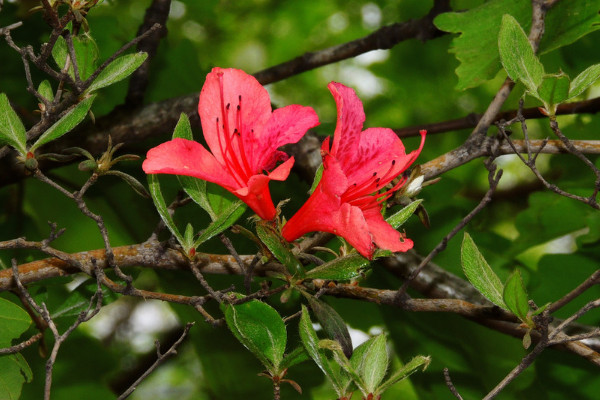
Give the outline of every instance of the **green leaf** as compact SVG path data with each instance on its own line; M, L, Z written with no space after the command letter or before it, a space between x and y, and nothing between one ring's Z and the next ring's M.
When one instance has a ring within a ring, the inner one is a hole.
M386 220L394 229L398 229L401 226L407 221L409 217L413 215L415 211L418 207L423 201L422 199L418 199L413 201L409 204L403 208L386 219Z
M137 69L147 58L147 53L135 53L133 54L128 54L117 58L110 63L96 78L85 92L91 92L113 84L127 77Z
M58 36L58 37L52 50L52 55L58 67L61 71L65 68L68 52L66 41L63 36ZM73 77L72 70L72 66L69 70L70 75Z
M575 42L582 37L594 31L600 29L600 2L596 0L590 1L561 1L554 4L545 17L545 27L544 34L540 43L540 54L544 54Z
M210 218L214 221L217 217L210 204L206 190L207 186L207 182L201 179L193 177L181 175L177 175L178 179L181 185L188 196L197 204L209 214Z
M40 84L38 88L38 92L46 99L49 101L53 101L54 100L54 96L52 88L50 82L47 80L43 80Z
M8 347L12 345L12 340L17 338L28 329L31 323L31 319L28 313L20 307L6 299L0 298L0 347Z
M346 281L360 277L365 269L370 265L370 261L359 254L354 253L343 257L340 257L312 269L306 273L306 278L313 279L322 279L342 281Z
M362 394L374 393L385 376L388 366L389 361L386 346L386 336L382 334L371 338L356 348L350 360L352 367L361 377L367 392Z
M29 366L23 357L19 354L12 354L14 355L0 356L0 399L20 399L23 384L32 380L32 372Z
M191 223L188 223L184 232L183 236L184 242L182 245L183 247L187 254L191 248L196 248L196 246L194 246L194 231L193 227Z
M287 369L293 366L301 363L307 360L311 359L305 348L302 346L296 348L291 352L285 355L280 365L281 370Z
M323 164L321 164L318 168L315 174L315 176L313 182L309 191L309 195L313 195L312 194L316 188L322 177L323 171Z
M74 50L80 77L83 80L89 78L95 70L98 57L98 48L95 42L91 36L86 34L74 37L72 37ZM74 77L73 66L69 70L70 75Z
M542 100L546 109L551 115L555 115L556 108L559 104L565 101L568 97L570 81L569 77L565 74L561 72L561 73L553 75L546 75L537 91L540 99Z
M452 12L441 14L435 18L434 23L440 30L461 34L452 40L450 52L455 53L460 63L456 71L458 77L457 90L463 90L478 86L495 76L500 68L499 58L497 48L497 39L500 28L502 15L508 13L516 17L519 22L523 24L531 20L531 4L525 1L503 0L492 0L465 12Z
M287 242L282 239L280 235L269 221L265 221L259 220L256 225L256 231L258 236L263 243L275 257L280 262L285 266L292 275L304 276L304 270L301 263L299 261L289 248Z
M433 21L440 30L461 34L452 40L450 52L455 53L460 64L456 71L458 78L457 89L462 90L480 85L495 76L500 67L496 40L500 27L502 14L511 14L525 30L529 29L532 17L531 10L531 3L526 1L504 0L491 0L465 12L452 12L441 14ZM544 54L574 42L583 36L600 28L599 2L594 0L594 2L580 1L565 1L556 3L548 12L545 19L545 33L540 43L540 54Z
M86 98L74 106L61 118L43 133L31 147L29 151L33 151L43 145L59 138L70 131L83 121L83 120L89 111L95 98L95 94Z
M273 374L279 374L287 339L285 323L275 309L260 301L256 300L251 301L234 306L230 305L223 305L226 322L229 328L238 340L259 359L264 366Z
M216 215L220 215L223 211L228 209L232 203L236 202L240 200L224 188L216 184L210 182L206 182L206 192L210 206Z
M193 136L189 119L185 113L181 113L180 118L177 123L172 136L173 139L177 138L181 138L189 140L193 140Z
M600 77L600 64L596 64L589 67L582 72L576 77L571 82L568 94L568 98L570 99L579 95L598 80Z
M105 175L111 175L116 176L120 178L124 181L137 193L143 197L147 198L151 197L146 189L137 179L130 175L121 171L115 170L110 170L103 173ZM91 161L90 159L86 161Z
M349 358L352 354L352 343L346 323L337 312L333 308L323 301L313 296L303 293L307 299L310 307L327 336L339 343L346 357Z
M502 298L503 286L499 278L494 272L486 261L469 234L465 232L461 250L461 261L463 270L467 278L475 288L494 304L506 309L505 305Z
M498 38L498 43L500 59L503 66L510 78L515 82L521 81L532 94L536 94L538 86L542 83L544 72L543 66L535 54L533 49L525 33L517 21L511 15L505 14L502 18L502 22Z
M179 232L176 226L174 221L169 213L168 208L162 195L160 187L160 183L156 174L149 174L147 178L151 196L158 212L165 225L169 230L176 238L181 245L183 245L184 241L182 236Z
M80 78L84 80L86 79L94 72L98 55L98 48L92 37L88 35L83 35L79 36L72 36L73 48L75 55ZM59 36L52 50L52 55L57 65L61 71L64 70L67 61L68 49L65 37ZM75 80L75 76L73 64L70 61L67 73Z
M549 302L540 307L534 311L533 311L531 315L533 316L538 315L545 311L545 310L551 303Z
M337 370L334 370L331 366L324 352L319 345L319 339L312 325L308 310L305 305L302 305L302 312L299 324L299 331L302 342L308 354L331 382L338 396L341 396L343 392L342 378Z
M386 391L390 387L396 383L406 378L421 368L423 372L428 366L432 359L428 356L419 356L421 355L415 357L401 368L392 374L377 390L377 394L381 394Z
M225 210L205 229L201 233L194 243L194 247L196 247L227 229L231 226L243 215L247 208L246 204L241 201L236 202L231 204L229 208Z
M517 268L508 278L503 291L503 298L504 302L510 311L518 317L522 322L527 322L529 309L528 296L521 277L520 271Z
M26 147L26 130L20 119L11 106L7 97L4 93L0 93L0 145L9 145L18 151L23 156L25 156L27 152Z

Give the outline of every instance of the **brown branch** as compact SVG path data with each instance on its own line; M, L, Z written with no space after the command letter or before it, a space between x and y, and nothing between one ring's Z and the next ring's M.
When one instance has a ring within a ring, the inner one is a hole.
M401 308L406 311L417 312L447 312L460 315L480 324L522 340L522 338L526 331L514 315L493 305L479 305L458 299L417 299L407 298L398 303L396 296L397 291L380 289L366 288L350 284L338 284L330 287L327 281L315 281L315 287L324 294L342 298L347 298L375 303L379 305L387 305ZM600 366L600 354L579 341L564 343L556 343L555 347L575 354L582 357L596 365ZM531 335L534 342L540 341L541 335L536 331L532 331Z
M40 340L43 336L43 332L39 332L34 335L28 339L18 344L11 346L7 348L0 348L0 355L4 355L17 353L28 347L33 344Z
M292 60L283 63L259 72L254 75L263 85L284 79L318 67L355 57L366 52L379 49L388 49L405 40L416 38L424 41L446 34L438 30L433 24L433 20L437 15L450 9L448 0L436 0L434 6L428 14L420 19L385 26L365 37L315 52L309 52Z
M153 0L151 4L146 11L143 23L140 27L137 34L138 36L147 31L157 23L160 27L138 43L137 52L144 52L148 54L147 58L141 66L130 76L129 87L125 102L126 106L133 107L141 105L148 85L150 72L150 65L152 60L156 54L160 40L167 35L166 23L168 18L171 2L171 0Z
M564 296L560 299L554 302L547 307L547 308L551 314L564 306L574 299L581 295L585 291L600 282L600 269L597 270L588 278L577 287Z
M428 135L471 128L475 127L482 118L482 114L477 114L473 113L464 117L446 121L396 129L393 131L400 137L408 137L419 136L419 131L423 129L427 130ZM594 114L600 111L600 97L576 102L560 104L557 108L556 115L561 115L584 114L589 113ZM524 108L522 112L525 119L537 119L548 118L548 116L542 113L539 107ZM518 110L507 110L509 111L499 112L491 123L495 123L504 120L509 120L513 119L517 116Z
M333 288L325 287L325 294L390 305L396 307L401 306L408 310L424 312L451 312L471 318L479 319L478 322L495 330L521 338L525 332L514 316L490 304L466 282L430 263L410 285L428 297L455 297L451 299L415 299L399 304L394 297L398 291L363 288L352 285L338 285ZM177 250L163 248L158 242L147 242L141 244L114 248L115 262L122 267L137 266L170 270L189 270L186 258ZM28 283L79 272L71 263L55 258L50 258L18 266L19 273L22 283ZM110 289L128 295L149 299L155 299L182 304L193 305L212 324L220 324L221 320L215 320L201 308L207 297L192 297L154 292L131 288L125 291L125 286L118 285L106 278L101 281ZM233 257L228 255L214 255L198 253L196 260L203 273L244 275L245 271L241 269ZM410 275L418 263L419 256L412 253L402 253L382 260L383 264L397 274L405 276ZM79 264L84 272L94 271L94 260L98 269L107 267L104 249L71 254L71 258ZM573 342L562 345L568 350L600 365L600 355L581 342ZM12 270L1 270L0 275L0 291L15 289ZM282 266L275 264L258 264L255 272L259 275L263 275L269 271L280 271ZM240 259L248 266L252 261L255 255L240 255ZM266 294L259 292L253 298L280 292L280 288ZM442 280L445 285L438 285Z
M98 267L104 269L108 268L105 249L99 249L77 253L69 255L61 252L61 258L49 258L20 265L19 270L21 281L25 284L60 276L66 276L83 271L90 275L95 271L91 259L97 260ZM164 248L160 243L150 241L144 243L113 248L114 263L122 268L138 266L158 269L173 270L189 270L188 262L181 252L173 249ZM198 253L195 258L198 266L203 273L220 274L235 274L242 275L246 272L240 268L233 256ZM0 270L0 292L14 289L13 275L10 269ZM255 269L256 274L263 275L268 271L280 271L282 267L275 264L258 264ZM240 255L245 265L250 264L255 255ZM78 264L82 269L74 267L74 263ZM0 242L1 245L8 242Z

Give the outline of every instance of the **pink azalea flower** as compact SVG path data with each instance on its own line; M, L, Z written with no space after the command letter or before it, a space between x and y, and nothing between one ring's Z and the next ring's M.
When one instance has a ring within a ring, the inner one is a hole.
M163 173L192 176L221 185L243 201L263 219L270 220L277 215L272 201L268 186L270 180L284 181L287 177L295 160L277 148L289 143L295 143L311 128L319 124L317 115L312 108L295 105L291 105L272 111L269 95L256 79L240 70L215 68L208 75L200 95L198 108L205 140L211 152L197 142L179 138L164 143L150 150L142 167L147 174Z
M285 240L292 241L309 232L316 231L328 232L341 236L361 254L371 259L376 247L396 252L406 251L413 247L413 242L388 224L381 214L382 202L389 198L406 180L402 178L392 189L384 190L385 186L407 169L415 160L423 147L426 131L421 131L422 140L419 149L407 154L401 141L390 128L370 128L362 131L365 116L361 101L353 90L341 84L332 82L328 86L336 101L338 114L336 128L331 149L329 149L329 137L324 141L321 152L323 156L323 173L320 181L310 198L285 225L282 232Z

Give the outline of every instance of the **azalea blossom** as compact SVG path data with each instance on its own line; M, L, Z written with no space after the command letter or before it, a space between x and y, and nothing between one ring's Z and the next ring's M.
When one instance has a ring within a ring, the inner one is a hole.
M215 68L208 74L200 95L198 107L204 137L210 151L198 142L177 138L150 149L142 167L147 174L163 173L191 176L215 183L225 188L242 200L263 219L270 220L277 215L272 201L268 186L270 180L282 181L286 179L294 162L287 154L276 149L286 144L297 142L307 130L319 124L317 115L312 108L298 105L291 105L272 111L269 94L254 77L240 70Z
M282 232L285 239L291 242L306 233L314 231L328 232L341 236L361 254L371 259L376 247L397 252L406 251L413 247L413 242L395 229L385 221L381 213L382 203L404 184L405 179L401 179L390 189L385 189L387 185L401 174L415 161L423 146L426 132L420 131L422 139L419 149L406 154L403 143L392 130L387 128L371 128L362 130L365 117L362 103L353 90L339 83L332 82L328 86L336 101L338 116L331 149L329 137L324 141L321 151L323 158L323 173L320 181L311 196L301 208L285 225Z

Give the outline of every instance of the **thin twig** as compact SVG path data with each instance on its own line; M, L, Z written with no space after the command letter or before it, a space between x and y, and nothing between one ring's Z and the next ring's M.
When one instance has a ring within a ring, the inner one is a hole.
M595 271L592 275L570 292L564 296L560 299L554 302L547 307L550 313L553 313L567 304L576 298L588 289L600 282L600 269Z
M496 168L491 159L486 164L489 171L488 177L489 185L489 189L476 207L460 221L422 261L417 269L415 269L411 275L398 290L397 295L397 299L401 302L411 281L416 278L425 266L439 253L445 249L449 240L455 236L459 232L492 200L492 196L497 187L502 174L502 170L499 170L496 174Z
M542 324L541 337L539 341L531 352L525 356L522 360L502 381L483 398L483 400L490 400L494 398L511 382L526 369L529 367L548 345L548 335L547 324ZM546 319L548 317L546 311Z
M160 344L158 340L155 343L156 348L157 352L157 359L128 389L119 396L117 400L121 400L126 398L133 393L133 392L142 381L148 376L169 357L177 354L177 349L187 336L191 328L194 324L194 322L188 322L185 327L183 332L179 339L164 353L161 354L160 349Z
M454 396L459 400L463 400L462 396L459 394L451 380L448 368L444 368L443 371L445 381L446 385Z
M0 348L0 355L4 355L17 353L30 346L40 340L43 336L43 332L39 332L34 335L28 339L18 344L11 346L7 348Z

